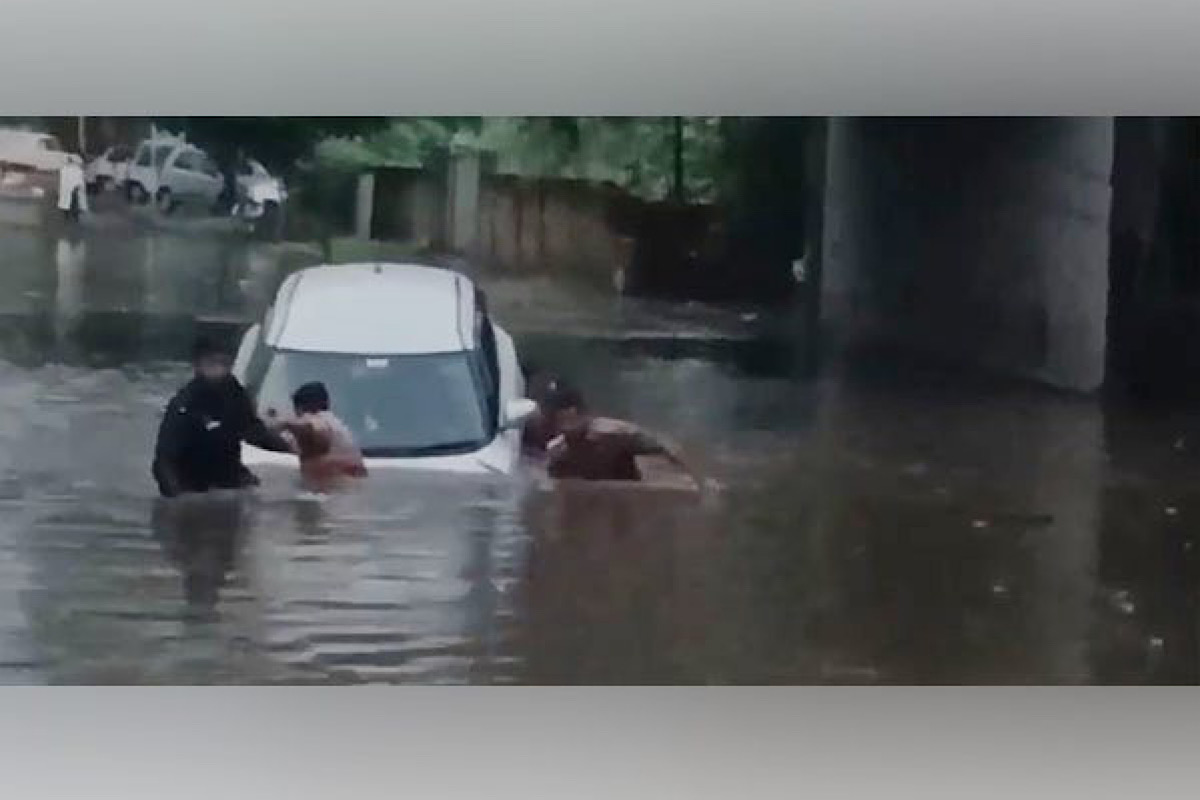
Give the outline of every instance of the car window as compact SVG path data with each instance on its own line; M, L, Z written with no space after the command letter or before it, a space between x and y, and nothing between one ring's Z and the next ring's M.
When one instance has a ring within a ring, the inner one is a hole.
M201 154L199 168L203 173L211 177L216 177L220 175L220 170L215 161L209 157Z
M129 160L130 154L128 148L122 147L114 147L109 152L109 160L115 163L122 163Z
M171 153L176 149L176 145L160 145L155 148L154 155L154 163L156 167L161 168Z
M198 155L191 151L182 151L175 159L172 166L176 169L188 171L194 171L198 168Z
M143 147L138 150L137 158L135 162L137 166L146 167L151 165L152 161L152 150L148 147Z

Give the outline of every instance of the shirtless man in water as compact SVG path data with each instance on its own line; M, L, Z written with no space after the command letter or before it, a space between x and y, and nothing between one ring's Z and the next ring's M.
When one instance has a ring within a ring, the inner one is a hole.
M543 398L540 406L551 437L546 445L549 477L613 481L640 481L642 476L636 460L638 456L660 456L687 472L701 492L709 488L709 483L687 461L675 446L629 422L594 416L588 412L578 391L554 384Z
M301 479L307 487L316 491L324 491L350 479L366 477L367 473L361 452L347 426L331 412L329 396L325 386L318 381L302 385L293 395L294 418L278 424L293 441L300 460Z

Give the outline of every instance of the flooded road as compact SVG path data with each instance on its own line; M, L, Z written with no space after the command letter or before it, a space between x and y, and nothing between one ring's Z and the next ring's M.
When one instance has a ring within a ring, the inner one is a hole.
M271 294L286 270L315 259L309 252L210 238L92 235L72 242L0 231L0 679L10 683L987 683L1195 683L1200 665L1196 596L1200 444L1185 422L1011 385L971 382L892 364L865 364L809 376L783 326L753 313L623 302L534 281L487 281L495 316L513 333L525 360L571 375L599 409L668 432L697 454L728 489L715 504L643 487L547 489L526 473L506 481L375 475L359 493L318 501L298 494L292 475L268 473L254 497L214 497L168 505L157 502L147 467L161 409L189 371L182 359L199 328L234 336Z

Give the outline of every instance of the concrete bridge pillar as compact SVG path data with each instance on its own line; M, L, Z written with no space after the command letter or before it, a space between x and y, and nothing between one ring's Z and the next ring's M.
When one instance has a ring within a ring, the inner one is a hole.
M822 313L827 328L838 338L883 342L1084 392L1095 390L1104 381L1114 126L1111 118L951 119L901 120L834 119L829 122L823 240Z

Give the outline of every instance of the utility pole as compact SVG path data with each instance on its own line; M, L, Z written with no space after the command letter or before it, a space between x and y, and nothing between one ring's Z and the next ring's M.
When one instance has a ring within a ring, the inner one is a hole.
M684 142L683 133L683 117L673 117L673 145L674 167L674 184L673 189L674 197L679 203L683 203L685 199L683 155Z

